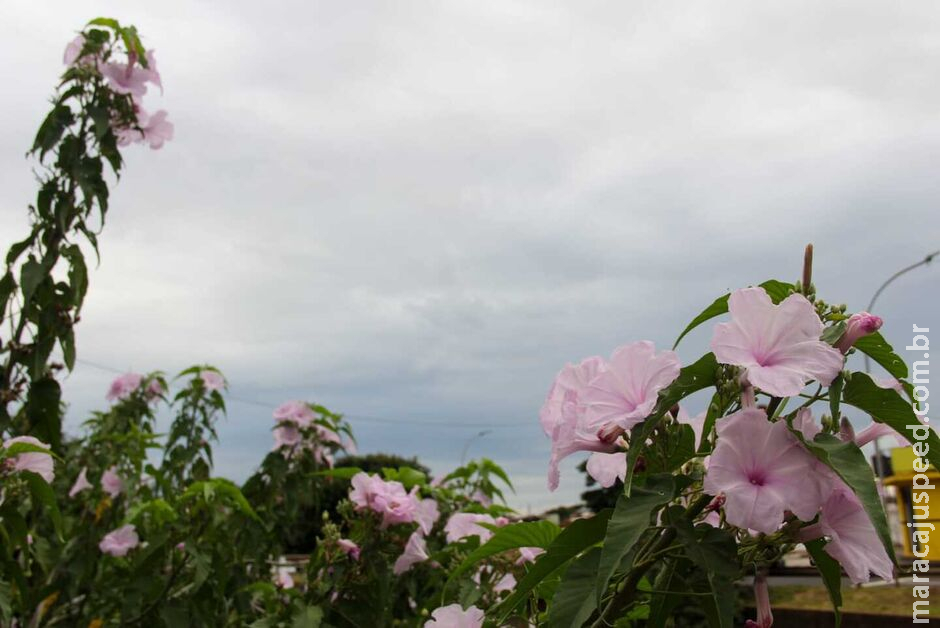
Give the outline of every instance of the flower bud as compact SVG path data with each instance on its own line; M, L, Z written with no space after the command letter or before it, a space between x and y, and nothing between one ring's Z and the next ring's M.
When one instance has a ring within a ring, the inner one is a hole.
M860 312L852 315L848 320L846 331L834 346L844 354L861 338L871 334L879 330L883 323L882 319L867 312Z

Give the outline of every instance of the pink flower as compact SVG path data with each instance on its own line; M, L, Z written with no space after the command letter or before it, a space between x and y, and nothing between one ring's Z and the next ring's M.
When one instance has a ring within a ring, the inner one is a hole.
M563 422L563 405L567 402L577 402L578 397L594 377L605 368L604 360L596 355L582 360L578 365L570 364L566 365L558 374L540 411L540 422L546 435L551 437L556 427Z
M220 373L209 370L204 370L199 373L199 376L203 383L207 391L215 391L223 389L225 385L225 379Z
M823 501L824 487L808 470L813 468L816 460L790 432L784 420L770 424L764 411L756 408L741 410L717 422L718 440L707 469L704 484L705 492L712 495L724 493L726 497L725 512L726 520L737 527L755 530L769 534L775 531L783 520L785 511L790 510L802 520L812 520Z
M454 513L449 519L444 529L448 543L452 543L469 536L479 536L480 543L484 543L492 537L492 531L477 524L482 523L493 525L498 525L492 516L486 514L470 513L461 513Z
M460 604L452 604L447 606L437 608L431 614L432 619L424 624L424 628L482 628L485 615L484 611L474 606L469 607L465 612Z
M754 582L755 599L757 606L757 622L749 619L745 623L746 628L771 628L773 624L773 617L769 597L768 585L766 576L763 572L756 574Z
M536 558L545 552L544 548L535 547L521 547L519 551L520 556L516 563L519 564L535 562Z
M137 111L137 125L118 129L117 133L118 145L124 146L134 143L148 143L153 150L161 149L165 142L173 139L174 133L174 125L167 120L167 112L162 109L151 115L138 106Z
M140 542L135 526L131 524L127 524L105 535L99 545L101 551L112 556L121 557L125 556L130 550L138 546Z
M111 498L115 498L122 492L124 487L123 482L116 472L116 467L112 466L103 473L101 480L101 484L102 488Z
M558 487L560 479L559 462L569 455L578 451L587 451L609 453L617 450L617 445L601 433L601 427L590 423L586 419L584 407L574 401L566 401L563 406L563 421L555 426L552 436L552 454L549 462L548 479L549 489L553 491Z
M274 450L285 446L289 447L293 447L300 443L302 439L299 429L294 424L284 424L276 426L272 432L275 442Z
M626 456L624 452L604 453L595 452L591 454L587 462L586 469L588 474L604 488L608 488L612 486L616 483L617 479L624 480L626 473Z
M867 312L859 312L851 316L847 321L846 330L842 336L835 344L835 348L844 353L845 353L861 338L877 331L882 327L883 323L882 319Z
M581 393L580 401L586 406L586 419L589 424L599 427L612 424L628 430L652 413L660 391L676 379L680 371L680 363L677 355L671 351L656 353L654 343L647 341L642 341L621 347L614 351L605 369L597 375Z
M815 379L828 386L842 369L844 359L841 353L819 339L824 327L811 303L799 293L791 295L775 306L763 288L748 288L733 292L729 298L729 309L732 318L731 322L716 325L711 345L712 350L719 362L745 367L750 382L767 393L781 397L797 395L810 380Z
M416 496L417 486L410 493L406 492L402 484L396 481L385 481L377 476L371 476L365 473L358 473L351 479L352 489L348 498L356 505L356 510L370 509L382 516L382 526L414 522L418 515L420 507Z
M399 575L411 569L414 564L427 560L429 556L426 543L423 537L417 530L409 538L403 553L398 558L394 564L393 571L394 575Z
M147 383L145 394L148 399L153 400L162 396L166 391L159 379L153 378Z
M506 573L495 585L493 589L493 593L499 593L505 591L512 591L518 583L512 573Z
M316 418L315 412L304 402L297 400L285 402L274 411L273 416L277 421L292 422L302 427L310 425Z
M141 385L143 381L143 376L136 373L127 373L116 378L112 383L106 397L108 401L122 400L125 399L135 392Z
M857 446L861 448L873 440L886 436L894 436L899 447L907 447L911 444L904 436L898 433L890 427L881 423L873 422L866 428L856 434L853 440Z
M63 56L63 63L67 66L72 66L78 60L85 43L85 38L83 34L78 34L66 47Z
M87 467L83 467L68 494L69 498L74 498L79 493L85 490L93 488L93 486L87 479Z
M423 535L429 535L434 525L440 516L437 501L431 497L418 501L415 518Z
M40 475L48 484L54 480L54 462L51 454L38 452L25 452L17 455L6 462L16 471L29 471ZM47 450L51 449L49 445L31 436L18 436L6 440L3 444L3 448L8 448L17 443L29 444Z
M108 81L112 90L118 93L131 95L138 98L142 97L147 92L147 82L162 87L160 75L156 70L156 64L152 51L148 51L147 57L149 68L144 68L140 64L131 62L126 64L114 62L105 63L100 65L100 72Z
M358 561L361 550L359 546L354 542L348 539L340 539L336 542L342 551L353 560Z
M871 572L888 581L893 579L893 565L867 514L856 496L840 479L823 506L818 523L803 528L800 532L800 539L807 541L825 536L829 539L823 550L840 563L853 583L869 582Z
M803 438L807 441L812 442L822 429L816 423L809 407L802 408L798 411L796 416L793 421L793 427L802 434Z

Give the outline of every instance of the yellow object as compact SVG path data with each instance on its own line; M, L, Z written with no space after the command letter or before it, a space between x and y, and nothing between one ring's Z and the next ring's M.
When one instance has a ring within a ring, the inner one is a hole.
M896 448L891 451L892 475L883 479L885 485L896 487L896 498L903 542L903 555L912 559L940 560L940 494L936 487L940 487L940 475L935 468L931 467L924 473L930 482L926 484L932 488L913 487L914 476L919 474L914 468L915 455L911 447ZM917 548L920 555L915 557L911 529L907 523L916 523L921 524L930 523L935 526L935 531L927 528L933 538L923 547ZM916 495L917 501L913 499Z

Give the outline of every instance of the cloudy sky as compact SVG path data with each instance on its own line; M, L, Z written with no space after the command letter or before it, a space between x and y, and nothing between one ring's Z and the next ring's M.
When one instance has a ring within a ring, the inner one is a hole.
M569 461L555 495L544 489L548 444L538 428L537 411L555 372L566 362L644 338L666 347L690 318L725 290L774 278L796 279L804 243L816 243L816 283L823 298L862 310L879 284L895 270L940 247L937 163L940 152L940 8L931 3L837 2L406 2L5 1L0 29L0 78L6 86L0 123L0 246L21 238L34 187L30 163L23 159L60 70L62 47L87 20L104 14L138 25L147 46L156 49L166 94L148 94L150 106L168 109L177 137L161 151L132 147L112 205L79 334L79 366L66 383L71 430L101 404L112 373L100 368L176 371L195 362L211 362L227 373L233 397L218 448L218 472L242 480L270 447L270 408L289 398L316 400L349 415L363 450L417 455L438 473L454 467L470 437L470 456L486 454L510 469L519 489L511 503L523 510L576 501L584 480ZM939 264L894 283L877 308L895 345L905 346L912 324L937 327ZM679 347L684 363L705 352L711 331L706 326Z

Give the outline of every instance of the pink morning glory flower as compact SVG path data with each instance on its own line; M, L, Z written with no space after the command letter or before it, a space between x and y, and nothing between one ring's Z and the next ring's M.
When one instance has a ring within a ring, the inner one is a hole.
M869 581L871 572L888 581L893 580L894 572L892 563L866 512L856 496L840 479L823 505L818 523L800 529L800 539L807 541L825 536L829 539L823 550L840 563L852 582L856 584Z
M873 440L886 436L894 436L899 447L907 447L911 444L904 436L898 433L890 427L881 423L874 422L860 432L855 434L853 439L856 445L861 448Z
M285 569L278 569L276 574L275 581L276 586L281 589L292 589L295 585L294 580L290 572Z
M273 417L278 421L286 421L295 423L301 427L305 427L311 424L316 418L316 414L305 402L296 400L286 402L274 410Z
M85 490L93 488L93 485L87 480L87 467L83 467L68 494L69 498L74 498L79 493Z
M108 494L111 498L115 498L122 492L124 487L123 482L116 472L116 467L112 466L103 473L101 480L101 485L104 492Z
M167 111L160 110L151 115L138 106L137 111L137 125L117 129L117 137L119 146L126 146L132 143L148 143L153 150L161 149L165 142L173 139L175 126L167 120Z
M29 471L40 475L48 484L54 480L54 462L51 454L38 452L25 452L17 455L7 462L16 471ZM17 443L22 443L50 450L49 445L31 436L18 436L4 440L3 447L8 448Z
M399 575L411 569L414 564L428 560L429 556L426 543L422 535L417 531L412 533L407 542L404 551L396 560L393 567L393 574Z
M67 66L71 66L77 62L85 43L85 38L83 34L78 34L66 47L63 56L63 63Z
M591 454L587 462L586 469L588 474L604 488L608 488L612 486L616 483L617 479L624 480L626 473L626 456L624 452L604 453L595 452Z
M446 606L437 608L431 614L432 619L424 624L424 628L482 628L485 616L484 611L474 606L464 610L460 604L453 604Z
M105 535L99 544L99 548L102 552L112 556L121 557L126 556L129 551L138 546L140 542L135 526L131 524L127 524Z
M419 511L419 501L416 496L417 486L409 494L400 482L383 480L377 476L371 476L365 473L357 473L351 480L352 488L349 497L358 510L370 509L382 516L382 526L404 523L410 523L415 521Z
M353 560L358 561L361 550L359 546L354 542L348 539L338 539L337 544L343 552Z
M814 468L815 459L790 431L785 421L769 422L764 411L756 408L746 408L717 421L718 440L707 467L704 485L705 492L711 495L725 494L725 519L733 525L769 534L775 532L783 520L785 511L792 511L799 519L810 520L815 516L823 501L823 492L826 487L807 471Z
M882 327L883 323L882 319L867 312L860 312L852 315L848 320L846 326L846 330L840 339L836 342L835 347L844 354L861 338L877 331Z
M718 362L744 367L751 384L770 394L781 397L797 395L809 381L814 379L828 386L842 369L844 359L841 353L820 339L824 327L811 303L802 295L793 293L776 306L764 289L758 287L734 291L729 298L730 322L716 325L711 345Z
M199 373L200 380L202 380L205 388L209 391L215 391L223 389L225 385L225 379L220 373L209 370L204 370Z
M140 64L132 62L126 63L109 62L100 65L100 73L107 79L112 90L118 93L131 95L137 98L143 97L147 90L147 83L151 83L162 88L161 78L156 69L156 63L152 51L148 51L146 55L149 67L144 69Z
M746 620L745 628L771 628L773 624L773 617L770 603L768 585L767 579L765 573L759 573L755 576L754 585L755 600L757 607L757 620Z
M551 437L556 427L564 421L563 414L563 404L572 402L577 403L581 391L585 389L592 379L605 368L604 359L596 356L583 359L579 364L568 364L559 372L554 381L540 412L540 422L546 435Z
M434 524L439 519L440 515L437 502L432 498L426 498L421 500L417 504L415 519L419 525L420 532L425 535L430 534Z
M274 449L279 449L282 447L293 447L297 445L302 441L302 437L298 428L292 424L284 424L276 426L272 432L275 442Z
M612 424L628 430L651 414L656 404L659 392L679 377L680 363L677 354L671 351L656 353L654 344L649 341L642 341L616 348L607 364L607 368L597 374L580 394L580 402L586 406L586 421L591 425L600 427Z
M493 592L498 593L506 591L512 591L516 586L517 582L512 573L507 573L493 586Z
M460 512L452 515L448 520L444 528L444 530L448 543L452 543L469 536L478 536L481 544L489 540L492 536L492 531L477 524L484 523L491 525L498 525L497 521L491 516L487 514L473 513L466 513Z
M520 557L515 563L520 564L535 562L536 558L545 552L544 548L535 547L521 547L519 550Z
M135 392L141 385L143 381L143 376L136 373L127 373L114 379L106 396L107 401L113 401L125 399Z

